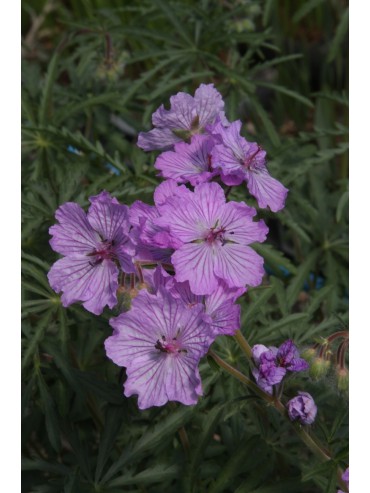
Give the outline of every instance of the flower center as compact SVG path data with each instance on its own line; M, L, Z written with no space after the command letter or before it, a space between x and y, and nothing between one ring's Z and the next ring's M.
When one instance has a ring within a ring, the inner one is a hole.
M245 158L243 162L243 166L247 168L247 169L251 169L255 163L253 163L253 162L255 158L262 150L262 148L258 145L256 150L250 155Z
M158 339L154 347L161 352L166 353L174 354L181 353L187 353L187 350L182 348L180 343L175 336L174 338L167 340L166 338L163 334L161 338L162 339Z
M92 261L91 262L92 265L96 265L107 259L115 259L116 255L115 256L114 245L114 241L103 240L95 250L88 254L88 256L93 257Z
M225 230L222 226L218 229L214 228L211 228L209 232L207 234L205 240L210 244L212 244L218 241L222 243L224 242L224 236Z

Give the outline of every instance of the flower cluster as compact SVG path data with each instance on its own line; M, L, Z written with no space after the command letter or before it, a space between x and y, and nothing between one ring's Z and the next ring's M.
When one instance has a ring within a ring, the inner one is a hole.
M222 97L212 84L201 84L193 96L182 92L171 98L169 111L162 106L152 116L154 129L139 135L138 144L144 151L163 150L154 163L164 181L154 191L154 206L136 200L130 207L120 204L105 191L90 199L91 204L86 214L76 203L65 203L56 212L57 224L50 228L52 249L64 256L52 266L48 278L54 291L63 293L61 299L64 307L80 301L89 312L100 315L105 307L121 307L120 296L129 292L132 299L130 308L109 321L115 332L105 342L106 353L117 365L125 367L128 375L123 389L126 396L137 395L140 409L162 405L171 400L194 405L202 392L198 364L218 335L234 335L240 324L240 308L236 301L251 286L260 285L264 273L263 260L251 247L252 243L265 241L268 230L264 222L256 219L257 210L243 202L228 201L224 186L240 185L244 181L260 207L268 207L275 212L284 208L287 189L269 174L266 165L266 153L257 143L249 142L240 135L241 121L227 122ZM298 371L306 369L292 342L288 341L278 349L259 346L254 352L257 368L254 373L259 385L268 391L281 380L287 371Z

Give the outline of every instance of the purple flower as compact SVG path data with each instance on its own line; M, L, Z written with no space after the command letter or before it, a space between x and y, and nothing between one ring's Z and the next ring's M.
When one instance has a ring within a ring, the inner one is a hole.
M246 288L230 288L221 280L217 289L211 295L202 296L193 294L191 290L188 282L178 283L172 277L172 283L170 280L167 285L171 293L174 297L182 300L187 306L191 307L201 302L204 307L204 315L203 319L207 322L214 337L221 335L234 335L236 331L240 328L240 306L235 303L236 299L246 292Z
M290 400L287 404L288 412L289 416L292 421L298 420L301 424L311 424L314 422L317 412L317 407L312 397L309 393L305 392L298 392L298 396L297 396Z
M307 370L309 368L309 364L302 358L299 357L299 352L293 341L289 339L282 344L279 348L276 355L276 361L279 366L293 372L298 372Z
M180 92L176 95L170 98L170 110L165 110L162 104L152 116L152 124L157 127L146 133L140 132L138 140L138 146L147 151L158 149L170 149L175 144L184 140L190 140L192 135L204 133L206 126L215 122L218 116L224 124L228 124L223 112L224 104L222 97L212 84L201 84L195 92L194 97L186 93Z
M257 345L253 346L252 351L253 358L256 366L252 371L258 385L268 393L272 393L272 387L282 381L287 371L298 372L307 370L309 366L305 360L299 357L299 352L292 340L286 340L279 348L273 347L268 348L263 345Z
M54 264L48 274L49 283L56 292L63 292L61 299L64 307L79 301L83 302L84 308L97 315L101 314L106 304L112 309L117 303L116 293L118 286L119 265L124 272L131 273L135 272L135 267L132 260L135 250L128 236L130 226L128 220L128 208L121 204L107 192L103 191L98 195L90 198L91 205L86 216L82 208L78 204L69 202L62 205L56 212L56 218L59 223L51 227L48 232L53 236L50 242L52 249L65 256Z
M176 241L171 235L168 226L158 226L155 221L160 217L161 206L171 197L176 196L186 196L187 193L192 193L184 186L178 186L174 180L168 180L159 184L154 193L154 198L155 206L151 206L140 201L135 201L130 208L129 216L131 225L134 227L130 233L137 250L135 260L141 262L158 263L170 263L170 258L176 246L180 246L181 242Z
M211 294L218 288L220 281L224 280L228 288L238 288L246 285L255 286L261 283L263 275L263 259L247 245L257 241L263 242L266 238L267 228L263 221L254 222L252 218L255 214L255 210L244 203L226 202L224 193L221 187L215 183L205 183L195 187L194 192L190 192L184 197L170 197L161 208L161 216L155 223L163 227L168 227L172 237L181 242L181 246L175 248L175 252L171 258L176 272L175 279L179 282L189 281L191 292L197 295Z
M212 165L216 168L221 168L221 178L224 183L228 185L239 185L245 180L249 191L257 200L259 207L264 208L269 207L274 213L280 210L285 206L285 201L288 191L280 182L270 176L265 163L266 153L258 144L249 142L240 135L241 121L239 120L232 123L229 127L225 127L220 123L214 127L213 133L222 139L222 143L215 145L212 154Z
M252 355L257 367L252 370L253 376L255 377L257 385L266 392L272 394L273 385L280 384L286 373L286 369L277 365L276 362L277 348L272 347L268 348L263 345L255 345L252 349Z
M168 401L178 401L187 405L195 405L202 392L201 381L198 368L199 361L206 353L213 339L202 318L203 308L201 304L188 309L181 300L175 299L166 291L160 287L156 295L149 294L146 290L142 290L132 302L132 306L129 312L123 313L118 317L110 320L110 323L115 330L114 334L105 341L106 354L118 365L126 367L127 379L124 385L124 393L126 397L138 393L138 405L140 409L163 405Z
M169 178L174 180L179 183L184 183L189 182L194 186L204 182L210 181L214 176L218 174L218 170L215 171L211 166L211 154L214 143L212 136L200 135L194 135L190 144L183 142L175 144L175 150L165 152L159 155L155 163L155 168L161 171L161 176L165 178Z
M342 475L341 479L346 483L348 491L349 489L349 469L348 467ZM337 490L339 491L336 493L345 493L341 490Z

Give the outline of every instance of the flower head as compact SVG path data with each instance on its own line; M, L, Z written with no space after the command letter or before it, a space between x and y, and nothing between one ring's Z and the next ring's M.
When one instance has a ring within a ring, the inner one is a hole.
M286 340L279 348L273 347L268 348L263 345L255 345L252 349L252 354L256 367L252 371L258 385L268 393L272 393L272 387L282 381L287 371L294 372L306 371L310 367L305 360L299 357L299 352L292 340Z
M261 282L263 274L263 259L248 246L251 242L265 241L267 229L263 221L254 222L252 218L255 214L255 210L243 203L230 202L226 203L225 195L221 187L215 183L205 183L195 187L194 193L189 191L186 197L172 197L161 207L161 216L155 223L161 226L169 228L172 238L176 239L182 246L176 246L175 251L171 258L176 272L175 279L179 282L189 281L191 292L197 295L211 294L216 291L222 279L229 288L240 288L246 285L255 286Z
M249 191L257 200L259 207L264 208L269 207L274 213L280 210L285 206L285 201L288 191L279 181L270 176L265 163L266 153L258 144L249 142L240 135L241 121L239 120L232 123L229 127L225 127L220 123L215 126L213 133L221 138L221 142L215 146L212 152L212 163L214 168L220 168L221 172L221 178L226 185L239 185L245 180Z
M83 210L78 204L70 202L63 204L56 212L57 224L48 229L52 236L50 243L53 250L65 256L54 264L48 274L49 283L56 292L63 292L61 299L64 307L81 300L87 310L97 315L101 314L105 305L113 308L117 302L116 292L118 287L118 280L119 266L124 272L131 273L136 271L132 260L135 250L128 236L130 226L128 220L128 207L121 205L104 190L98 195L90 198L91 205L87 214Z
M311 424L314 422L317 412L317 407L312 397L309 393L305 392L298 392L298 396L297 396L290 400L287 404L288 412L289 416L292 421L298 420L301 424Z
M159 287L156 295L150 294L145 290L140 291L138 295L132 302L131 310L109 321L116 332L104 342L107 354L117 365L126 367L127 379L124 385L124 393L127 397L138 393L138 404L140 409L163 405L168 401L178 401L187 405L195 404L202 393L201 381L198 369L199 360L206 354L213 338L202 318L203 306L198 305L188 309L182 301L174 299L167 291Z
M194 97L186 93L180 92L176 95L170 98L171 109L167 110L161 105L152 116L152 122L155 128L148 132L140 132L138 140L138 146L147 151L158 149L170 149L175 144L184 140L189 142L193 135L202 134L205 130L207 125L214 123L218 117L225 125L227 122L223 112L224 104L221 94L214 88L213 84L201 84L195 92Z

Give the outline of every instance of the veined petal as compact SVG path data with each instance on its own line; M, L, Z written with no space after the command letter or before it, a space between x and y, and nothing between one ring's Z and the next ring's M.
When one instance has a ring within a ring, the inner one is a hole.
M171 149L175 143L183 141L182 139L174 134L169 128L155 128L147 132L140 132L138 138L137 145L145 151L150 151L160 149Z
M252 218L256 213L255 209L248 206L244 202L239 203L231 201L224 205L224 207L220 216L220 222L225 229L225 239L230 241L247 245L254 242L261 242L265 241L268 229L263 220L254 222Z
M127 235L129 230L128 211L128 207L124 205L119 204L116 199L111 197L109 193L104 191L98 195L90 198L91 205L87 214L87 218L93 229L99 233L103 240L108 240L117 242L121 242L123 238Z
M225 281L229 287L258 286L261 282L264 274L263 263L263 258L246 245L234 244L228 243L218 248L214 271L216 275Z
M106 354L118 365L126 367L127 379L124 385L126 397L138 393L138 402L140 409L163 405L169 400L175 400L188 405L195 404L201 392L201 382L197 367L200 359L207 351L212 339L207 325L202 323L203 306L198 305L191 309L186 308L182 302L173 298L163 286L159 284L156 296L142 290L132 302L131 310L120 315L116 318L110 320L110 324L115 330L114 334L105 341Z
M218 281L215 275L215 255L214 248L203 241L202 243L191 243L181 246L172 256L172 261L176 272L175 279L180 282L188 281L191 289L193 293L199 295L206 294L210 294L217 289Z
M279 181L272 177L270 175L265 167L254 170L247 171L247 186L249 191L257 200L259 207L264 208L269 207L274 213L284 208L286 198L289 190L283 186Z
M199 118L199 125L202 129L208 124L213 123L218 115L222 114L223 117L224 102L220 93L215 89L213 84L200 84L199 88L195 91L194 98L196 110L196 113Z
M192 122L196 115L194 99L191 95L180 91L178 94L170 97L170 109L166 110L162 104L152 116L152 122L155 127L165 127L174 130L181 130L179 129L187 130L191 129Z
M214 145L213 137L202 135L194 135L190 144L182 142L175 145L175 151L170 151L162 153L157 159L155 163L155 167L162 172L163 177L172 179L179 183L184 183L189 181L193 186L208 181L218 172L211 169L211 151Z
M117 301L116 293L118 286L118 269L112 261L106 260L94 265L94 262L91 257L83 256L77 256L73 257L65 257L59 260L54 264L48 274L49 283L56 292L64 291L61 299L64 307L66 307L78 301L83 302L83 306L89 311L96 315L100 315L107 304L111 309L116 305Z
M48 232L54 237L50 239L50 244L53 250L63 255L82 254L86 254L94 250L100 240L99 236L93 229L87 220L86 215L82 208L77 203L67 202L58 208L55 215L59 223L50 227Z

